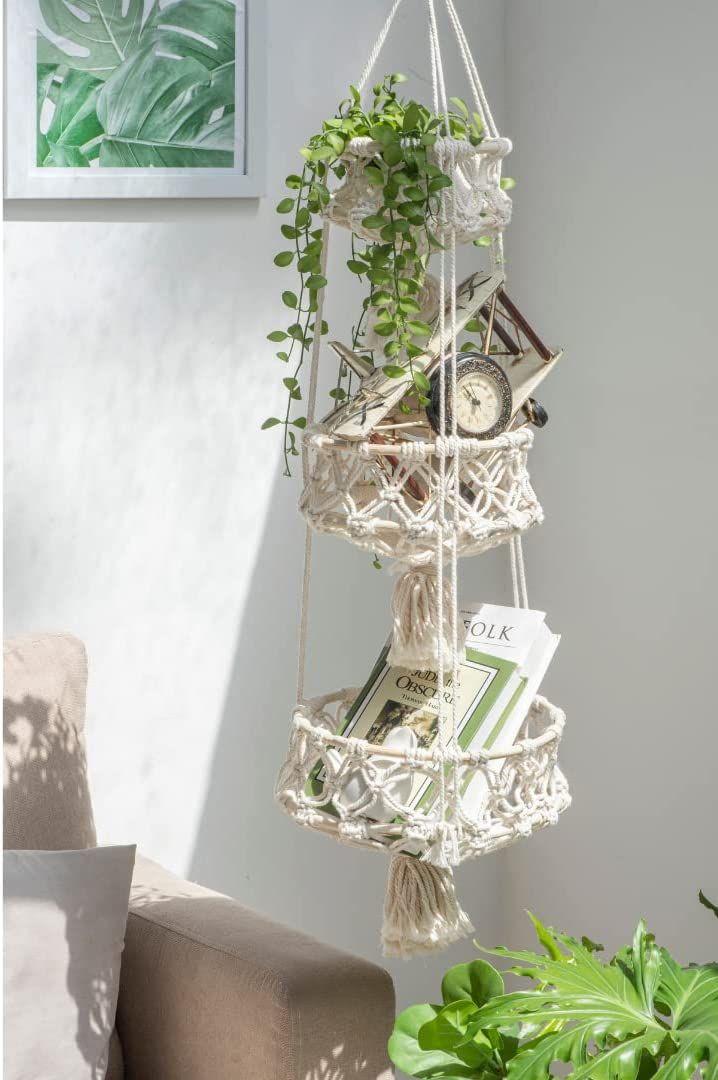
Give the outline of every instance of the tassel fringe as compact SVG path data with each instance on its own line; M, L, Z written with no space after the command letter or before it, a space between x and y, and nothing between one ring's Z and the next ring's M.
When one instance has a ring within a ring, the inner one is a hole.
M422 666L434 669L439 665L440 649L446 667L452 663L452 636L449 616L450 601L448 580L444 580L443 597L439 596L437 574L432 566L415 566L406 570L395 582L392 600L393 628L392 644L388 657L389 664L401 667ZM464 627L461 623L457 629L459 652L463 647L465 636Z
M407 957L439 950L474 932L471 922L460 906L456 895L452 870L440 868L411 856L395 855L391 861L384 908L384 920L382 930L383 955Z

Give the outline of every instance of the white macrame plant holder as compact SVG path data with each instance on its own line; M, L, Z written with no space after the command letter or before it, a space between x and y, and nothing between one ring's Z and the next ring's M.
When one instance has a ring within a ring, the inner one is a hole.
M399 571L392 604L393 629L390 662L401 666L426 665L437 671L437 700L442 703L448 679L456 686L465 642L457 601L457 559L509 543L515 607L529 607L520 535L543 517L530 483L526 459L534 437L527 429L506 433L489 442L458 437L455 418L447 433L444 379L439 404L439 428L446 434L429 441L383 445L340 439L314 426L320 346L319 334L314 338L308 398L308 427L304 441L301 510L307 522L297 692L289 752L276 784L276 801L295 821L351 845L383 850L392 855L382 935L385 953L406 956L445 946L473 930L455 895L452 868L468 858L491 852L554 822L570 802L567 783L556 761L565 715L543 698L536 697L514 746L498 751L462 751L457 738L457 695L439 709L438 736L429 748L371 744L339 732L358 690L340 690L318 698L305 696L305 665L314 531L336 534L365 549L396 559ZM502 159L512 146L498 134L453 0L443 0L487 137L476 149L460 139L441 139L435 147L436 161L454 182L443 194L441 215L435 230L441 238L438 308L442 339L449 318L452 344L447 363L451 389L456 387L457 327L455 305L445 315L445 299L457 294L456 244L488 235L493 270L503 265L502 230L510 219L511 203L500 187ZM330 222L341 225L370 240L360 221L378 208L375 191L363 177L364 164L376 151L370 140L354 140L347 148L348 177L329 203L324 228L323 261L326 266ZM434 0L426 0L435 112L449 112ZM426 810L413 809L406 801L418 776L432 783L435 796ZM395 0L358 87L363 92L402 0ZM478 814L467 807L468 783L484 785ZM323 318L323 291L318 297L317 323ZM312 781L321 772L320 793L312 794Z

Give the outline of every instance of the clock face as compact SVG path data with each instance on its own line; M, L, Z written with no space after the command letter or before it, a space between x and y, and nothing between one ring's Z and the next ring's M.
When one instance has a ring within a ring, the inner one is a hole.
M489 357L476 353L458 355L456 370L456 397L452 394L451 378L447 365L437 375L445 379L446 423L447 431L451 428L453 415L455 415L458 434L470 438L487 439L495 437L507 428L512 413L512 398L510 386L502 369ZM427 411L432 426L438 431L440 384L436 376L432 388L431 405Z
M457 381L456 401L454 409L459 427L463 430L471 433L476 436L481 435L498 424L501 418L502 406L501 389L491 375L481 371L472 371Z

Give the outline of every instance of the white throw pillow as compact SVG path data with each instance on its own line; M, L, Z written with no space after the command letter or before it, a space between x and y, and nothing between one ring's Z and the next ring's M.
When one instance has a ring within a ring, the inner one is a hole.
M4 1080L105 1080L110 1038L114 1026L135 846L113 846L74 851L4 851L4 991L5 1013Z

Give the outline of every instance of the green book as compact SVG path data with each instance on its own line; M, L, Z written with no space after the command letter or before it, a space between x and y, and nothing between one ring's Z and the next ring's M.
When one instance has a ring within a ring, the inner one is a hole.
M461 611L467 632L465 651L460 667L456 710L458 743L463 750L511 745L531 703L526 692L534 667L526 665L541 643L542 654L547 638L554 639L545 624L545 613L484 604L478 604ZM387 663L388 644L381 652L367 681L344 718L339 734L361 738L376 746L395 741L394 733L402 727L413 731L417 747L428 748L439 738L438 676L434 670L393 667ZM413 810L428 811L436 796L435 785L429 778L417 772L402 788L401 802ZM443 690L447 733L450 726L454 695L451 673L447 671ZM323 790L324 767L317 765L308 783L307 792L317 797ZM366 815L377 821L383 810L375 804ZM462 786L466 790L471 778L466 777ZM472 797L477 785L471 784Z

